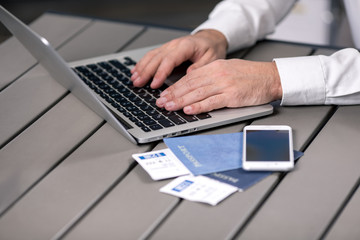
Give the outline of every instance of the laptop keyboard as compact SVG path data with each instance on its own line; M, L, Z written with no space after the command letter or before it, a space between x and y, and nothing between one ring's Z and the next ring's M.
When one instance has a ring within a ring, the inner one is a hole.
M151 89L149 84L142 88L135 88L130 80L131 74L129 66L137 64L130 57L124 57L124 64L115 59L82 66L78 66L73 69L82 80L97 94L145 132L154 131L161 129L205 119L212 117L207 113L192 115L187 115L182 111L172 112L156 107L156 100L164 88L155 89Z

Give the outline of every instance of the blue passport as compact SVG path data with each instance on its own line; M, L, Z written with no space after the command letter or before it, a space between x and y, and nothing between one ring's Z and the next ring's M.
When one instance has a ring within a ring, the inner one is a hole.
M169 138L163 139L165 143L182 163L186 166L193 175L199 175L225 171L240 168L242 167L242 147L243 135L241 131L240 133L236 133L213 135L186 136L184 137Z

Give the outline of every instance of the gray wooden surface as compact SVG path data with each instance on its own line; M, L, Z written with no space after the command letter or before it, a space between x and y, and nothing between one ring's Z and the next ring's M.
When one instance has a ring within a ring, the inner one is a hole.
M296 169L285 175L275 173L244 192L234 194L216 207L182 200L159 192L159 188L165 185L170 180L154 182L131 158L131 154L167 147L162 142L137 146L129 142L52 79L44 70L15 39L11 38L0 45L0 94L0 239L159 239L346 239L358 239L360 235L358 225L360 215L359 190L360 165L357 140L360 135L360 106L340 107L332 106L282 107L275 103L275 113L270 116L202 132L197 134L213 134L239 132L248 124L288 124L294 129L294 148L306 153L296 164ZM53 14L45 14L30 26L48 39L65 59L69 61L162 43L188 33L183 31ZM268 41L264 41L247 50L236 53L231 56L257 61L270 61L274 58L315 54L331 54L335 50Z

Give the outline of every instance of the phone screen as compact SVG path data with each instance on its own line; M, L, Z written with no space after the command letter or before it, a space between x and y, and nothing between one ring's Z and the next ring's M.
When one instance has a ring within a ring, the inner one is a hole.
M282 162L291 161L290 157L289 146L289 130L248 130L246 136L246 148L247 156L246 154L247 161L253 162L257 161L262 162Z

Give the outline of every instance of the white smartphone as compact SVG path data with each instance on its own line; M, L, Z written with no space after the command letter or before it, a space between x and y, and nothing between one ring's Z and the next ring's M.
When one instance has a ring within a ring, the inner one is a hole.
M243 154L242 165L244 170L257 170L286 171L291 170L294 166L293 144L291 127L283 125L249 125L244 128L243 133Z

